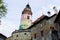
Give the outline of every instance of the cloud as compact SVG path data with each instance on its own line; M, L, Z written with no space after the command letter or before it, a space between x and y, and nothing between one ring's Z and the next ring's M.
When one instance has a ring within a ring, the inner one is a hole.
M11 35L12 32L16 29L18 28L13 24L14 23L9 21L3 20L2 21L0 27L0 33L1 33L7 36L7 37Z

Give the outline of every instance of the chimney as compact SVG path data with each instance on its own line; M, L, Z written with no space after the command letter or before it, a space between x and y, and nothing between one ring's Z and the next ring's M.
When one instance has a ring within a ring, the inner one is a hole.
M55 14L58 14L58 11L56 7L54 5L53 10Z

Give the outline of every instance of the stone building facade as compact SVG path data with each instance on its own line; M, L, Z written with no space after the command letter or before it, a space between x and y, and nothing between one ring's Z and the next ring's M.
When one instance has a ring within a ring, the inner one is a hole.
M13 35L6 40L31 40L31 33L30 32L32 31L28 30L16 30L11 34Z
M50 39L51 40L50 35L51 37L50 33L50 29L51 31L50 27L54 27L55 30L60 31L59 28L60 30L59 26L60 28L60 26L57 25L57 23L55 23L55 21L59 13L57 14L55 14L50 17L43 15L37 19L37 20L33 22L31 26L26 30L27 29L23 30L17 30L12 33L12 35L9 40L12 40L10 39L14 40L46 40ZM23 38L24 38L25 39L23 39Z
M60 13L56 14L58 13L56 13L53 15L49 17L45 15L43 15L37 19L37 20L32 23L31 19L32 15L31 9L29 5L28 4L22 13L21 22L19 29L20 30L16 30L12 33L12 37L11 35L7 40L51 40L51 36L50 38L51 34L51 28L53 28L58 31L60 31L60 25L59 27L60 23L60 19L58 18L59 16L57 15L60 15ZM59 19L58 21L56 20ZM31 24L32 24L32 25L31 26Z
M50 17L43 15L34 22L33 21L33 25L30 25L32 26L27 29L31 29L32 39L33 40L46 40L50 39L51 40L50 35L51 37L50 33L50 29L51 31L50 27L54 28L55 30L59 31L59 27L60 26L56 25L57 24L53 22L55 21L57 16L59 15L57 14L55 14Z
M55 24L59 26L58 28L59 28L58 30L60 31L60 11L59 12L54 22Z

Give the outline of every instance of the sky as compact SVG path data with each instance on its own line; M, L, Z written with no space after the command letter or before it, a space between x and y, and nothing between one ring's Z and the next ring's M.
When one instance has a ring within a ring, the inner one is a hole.
M21 14L22 14L22 12L26 6L29 3L30 6L32 11L32 14L34 14L32 15L32 22L34 21L42 15L44 14L44 15L47 15L47 11L50 11L52 16L54 13L53 13L53 9L52 8L53 6L56 6L58 10L60 9L60 0L3 0L7 6L7 8L8 10L7 10L7 15L1 19L2 21L0 26L0 33L1 33L6 36L8 37L11 36L11 34L14 30L18 30L19 29L19 25L20 25ZM43 14L42 13L43 13Z

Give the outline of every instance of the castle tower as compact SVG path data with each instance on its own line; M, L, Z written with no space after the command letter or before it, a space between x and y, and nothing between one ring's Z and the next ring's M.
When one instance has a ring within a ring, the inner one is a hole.
M19 30L22 29L27 29L29 26L30 28L30 26L32 22L31 17L32 19L32 14L31 9L29 5L28 3L22 13L21 17L21 21L20 25Z

